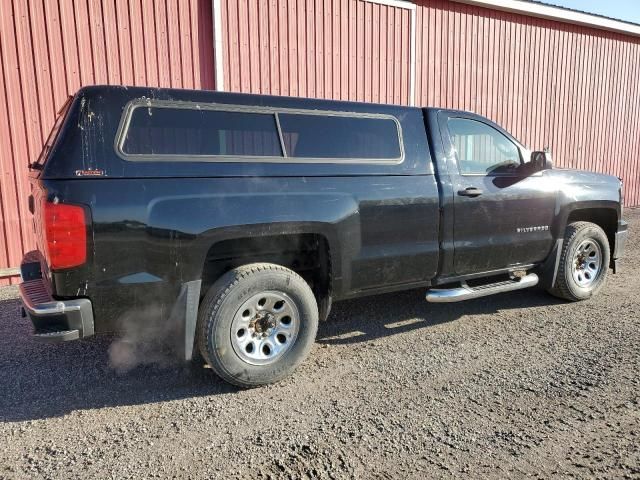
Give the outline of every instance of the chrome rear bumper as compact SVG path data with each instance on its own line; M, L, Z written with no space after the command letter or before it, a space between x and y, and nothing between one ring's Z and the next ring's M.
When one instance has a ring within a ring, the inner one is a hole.
M23 264L25 274L23 278L32 278L21 283L19 288L24 311L34 325L34 337L39 340L51 342L70 341L94 335L94 322L91 301L86 298L59 300L53 298L47 285L43 278L34 278L33 275L26 273L33 271L29 264Z

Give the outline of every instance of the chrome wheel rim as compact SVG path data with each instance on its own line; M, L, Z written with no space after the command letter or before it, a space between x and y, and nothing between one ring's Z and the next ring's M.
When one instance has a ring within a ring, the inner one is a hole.
M254 295L242 304L235 314L231 327L231 342L234 350L238 357L250 365L267 365L276 361L292 348L299 332L300 320L299 312L295 304L288 295L277 291L266 291Z
M595 241L591 239L587 239L580 243L574 254L573 263L573 270L572 272L574 281L581 287L585 288L590 286L599 278L602 268L602 251L600 245Z

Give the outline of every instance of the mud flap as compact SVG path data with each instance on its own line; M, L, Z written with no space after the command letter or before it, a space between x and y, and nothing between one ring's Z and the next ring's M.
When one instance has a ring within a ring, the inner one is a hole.
M188 361L192 359L194 343L201 285L201 280L195 280L182 284L179 295L173 310L174 315L184 317L181 323L182 329L182 337L184 341L181 349L180 356Z
M542 266L540 270L541 277L540 286L546 289L551 289L555 284L563 246L564 239L557 239L552 250L549 254L546 261Z

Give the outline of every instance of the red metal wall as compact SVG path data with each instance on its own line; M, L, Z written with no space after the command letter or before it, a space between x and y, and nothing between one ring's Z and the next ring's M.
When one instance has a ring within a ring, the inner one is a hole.
M410 13L407 9L391 7L358 0L221 0L224 72L224 85L226 90L243 92L402 104L409 104L409 57Z
M59 0L1 0L0 5L0 105L7 106L0 110L0 268L17 267L24 253L34 246L31 219L27 207L29 188L27 177L27 163L36 159L54 120L54 116L67 97L84 84L114 84L168 86L183 88L213 88L212 9L209 0ZM0 279L0 285L9 283Z
M640 38L591 28L466 5L446 0L416 0L416 105L449 107L475 111L501 124L532 149L550 147L557 165L615 174L625 179L627 205L640 205L640 174L638 167L640 156ZM409 83L410 10L360 0L221 0L224 80L225 90L407 104Z
M624 178L627 205L640 205L640 88L640 38L569 24L439 0L420 0L417 12L417 104L441 106L475 111L502 125L528 146L537 149L550 146L556 165L613 174Z

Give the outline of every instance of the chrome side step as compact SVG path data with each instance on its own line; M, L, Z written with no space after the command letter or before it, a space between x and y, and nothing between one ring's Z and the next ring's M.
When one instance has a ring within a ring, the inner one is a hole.
M39 341L52 343L69 341L76 340L80 338L80 331L76 329L71 330L60 330L37 332L33 333L33 338Z
M430 289L426 295L426 301L434 303L446 303L457 302L491 295L499 293L517 290L535 286L539 280L537 274L530 273L518 280L509 280L473 287L468 286L464 281L460 287L447 289Z

